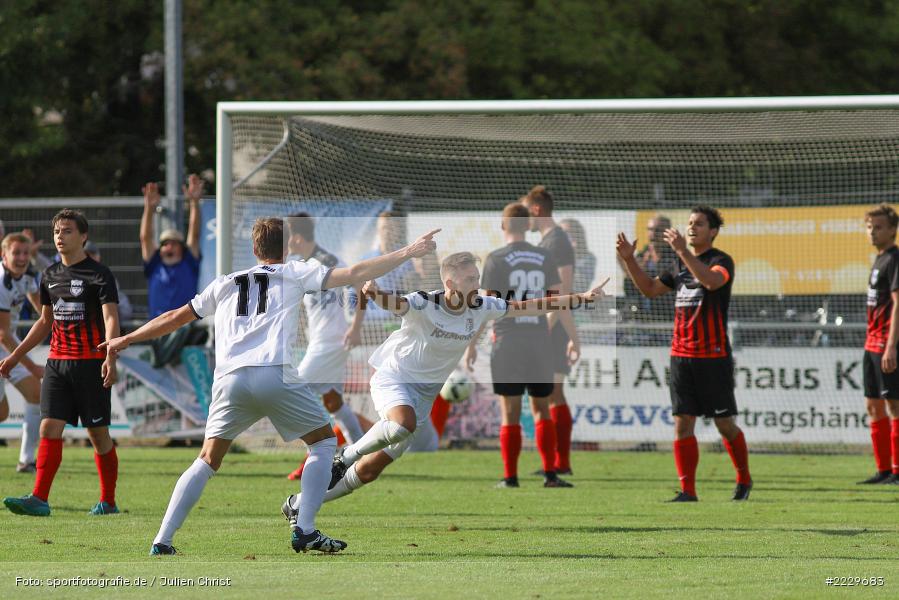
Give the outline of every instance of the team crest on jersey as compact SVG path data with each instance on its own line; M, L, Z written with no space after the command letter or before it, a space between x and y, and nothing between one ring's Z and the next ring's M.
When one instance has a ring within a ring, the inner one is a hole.
M76 297L81 295L83 291L83 280L71 280L70 285L70 291L71 295Z

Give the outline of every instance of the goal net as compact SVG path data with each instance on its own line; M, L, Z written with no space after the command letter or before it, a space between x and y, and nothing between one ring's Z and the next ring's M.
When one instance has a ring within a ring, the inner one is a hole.
M465 249L482 257L505 244L500 225L501 210L540 183L554 195L556 221L564 223L576 251L574 288L586 288L610 276L614 301L576 317L583 349L563 384L574 421L575 443L650 447L670 443L672 422L667 380L674 302L673 295L643 299L616 263L614 240L618 230L637 241L640 262L652 276L673 267L673 255L658 233L668 225L684 230L691 205L702 203L720 208L725 221L715 245L734 257L736 267L728 328L736 364L737 421L758 448L841 449L870 443L863 398L861 360L865 322L865 292L873 258L862 215L875 204L893 201L898 182L899 102L896 97L744 99L740 100L381 103L225 103L219 105L218 268L225 272L253 265L249 231L256 216L307 212L317 218L318 243L349 263L379 248L377 215L389 210L409 240L433 227L442 227L437 258ZM500 412L489 381L490 335L483 338L471 400L453 407L445 436L454 439L496 438ZM367 398L368 355L400 323L394 317L367 318L347 371L347 392L356 410L373 417ZM404 286L435 289L434 262L416 263ZM701 442L719 439L708 420L696 429ZM528 241L539 243L540 233L529 233Z

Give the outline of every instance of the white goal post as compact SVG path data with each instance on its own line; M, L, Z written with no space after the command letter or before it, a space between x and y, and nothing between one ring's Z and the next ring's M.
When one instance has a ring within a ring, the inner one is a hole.
M729 327L737 361L736 383L741 425L750 437L778 447L838 447L867 444L868 431L862 396L860 358L865 326L864 295L872 258L864 236L863 216L868 207L899 198L899 95L587 100L333 102L221 102L217 108L217 273L247 267L247 226L263 211L284 215L330 204L368 203L409 215L410 222L450 222L467 212L487 221L535 184L545 184L555 196L560 219L581 222L583 264L592 256L591 274L615 270L614 246L597 223L603 218L645 244L657 219L682 227L693 203L720 207L726 221L717 244L734 257L737 264ZM665 369L673 300L643 301L617 272L614 324L583 321L585 354L568 379L577 440L634 442L667 440L670 436ZM615 360L590 353L607 344L618 347ZM650 251L647 260L659 269L666 259ZM478 229L467 240L479 244L488 236ZM462 425L462 437L483 435Z

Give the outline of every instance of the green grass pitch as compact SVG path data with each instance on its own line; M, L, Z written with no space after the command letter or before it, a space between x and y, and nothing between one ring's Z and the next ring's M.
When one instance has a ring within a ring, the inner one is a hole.
M31 518L0 512L0 598L59 597L157 598L163 592L186 598L475 598L754 598L899 597L899 486L859 487L853 482L872 471L872 459L864 456L752 455L756 486L748 503L729 502L734 476L727 454L706 452L701 455L697 504L665 504L674 492L676 479L670 453L574 453L575 489L542 489L538 477L524 476L520 490L493 489L502 469L498 452L453 451L405 456L372 485L323 508L317 523L322 530L349 543L348 551L338 556L293 553L287 526L279 512L280 503L296 486L285 479L297 456L290 454L230 454L176 538L179 557L146 556L176 479L197 454L191 449L121 448L118 500L125 515L92 518L86 514L97 498L97 477L90 450L67 446L51 499L51 518ZM31 490L31 477L14 473L17 448L0 448L0 495L20 495ZM125 588L48 587L51 578L116 578L146 578L147 586ZM827 577L884 577L884 586L863 588L826 586ZM232 578L229 587L200 587L201 577ZM176 589L161 586L162 578L187 578L195 585ZM535 451L522 453L522 473L539 466ZM41 587L16 585L16 577L40 579Z

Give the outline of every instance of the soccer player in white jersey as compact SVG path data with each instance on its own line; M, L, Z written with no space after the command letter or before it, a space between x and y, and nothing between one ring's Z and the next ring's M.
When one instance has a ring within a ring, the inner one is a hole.
M374 299L382 308L402 317L402 325L371 356L368 363L377 370L371 380L371 396L381 419L356 442L346 447L334 458L330 488L324 498L326 502L342 497L377 478L386 467L401 456L411 444L416 431L429 417L433 400L451 372L456 368L470 341L487 321L507 317L537 316L549 312L591 306L595 299L603 296L602 285L586 293L508 302L503 299L478 294L480 278L476 257L467 251L446 256L441 265L441 275L445 289L428 293L416 292L403 296L379 291L371 280L363 288L363 294ZM305 501L305 491L298 495L290 495L282 507L282 513L291 521L297 517L297 510Z
M137 330L103 344L114 354L134 343L160 337L199 318L215 315L216 363L209 416L207 420L204 444L198 459L180 476L150 554L175 554L173 536L199 498L209 478L216 473L234 438L261 418L268 417L285 442L301 438L308 447L309 456L302 478L303 501L291 530L291 545L296 552L314 550L327 553L340 552L347 544L324 535L314 528L314 521L329 482L331 461L337 446L326 410L299 377L293 360L298 332L300 302L305 293L355 284L384 274L412 257L418 257L437 248L432 238L439 230L432 231L398 251L345 268L328 268L294 260L284 264L283 221L278 218L257 219L252 232L254 252L260 265L217 278L185 306L160 315Z
M361 342L361 329L365 313L356 309L351 326L347 326L344 308L348 300L344 288L304 294L303 303L307 318L307 349L299 367L299 375L322 400L325 407L338 426L349 443L356 441L363 433L358 417L343 400L346 365L350 349ZM287 219L289 233L288 246L288 259L303 259L312 264L317 263L329 268L345 266L340 259L317 244L315 237L315 222L308 213L296 213ZM303 468L303 463L287 477L293 480L301 478ZM357 287L354 297L358 298L360 294Z
M15 333L18 326L21 311L26 298L39 313L40 299L38 291L38 275L30 269L30 258L31 240L22 233L12 233L2 238L2 262L0 266L0 360L8 356L20 342ZM40 380L43 376L43 368L35 363L26 354L22 360L10 373L10 380L25 400L22 438L19 459L16 470L21 473L34 473L36 469L35 454L40 437L39 432L41 419L40 400ZM9 414L9 405L2 378L0 380L0 421L5 421Z

